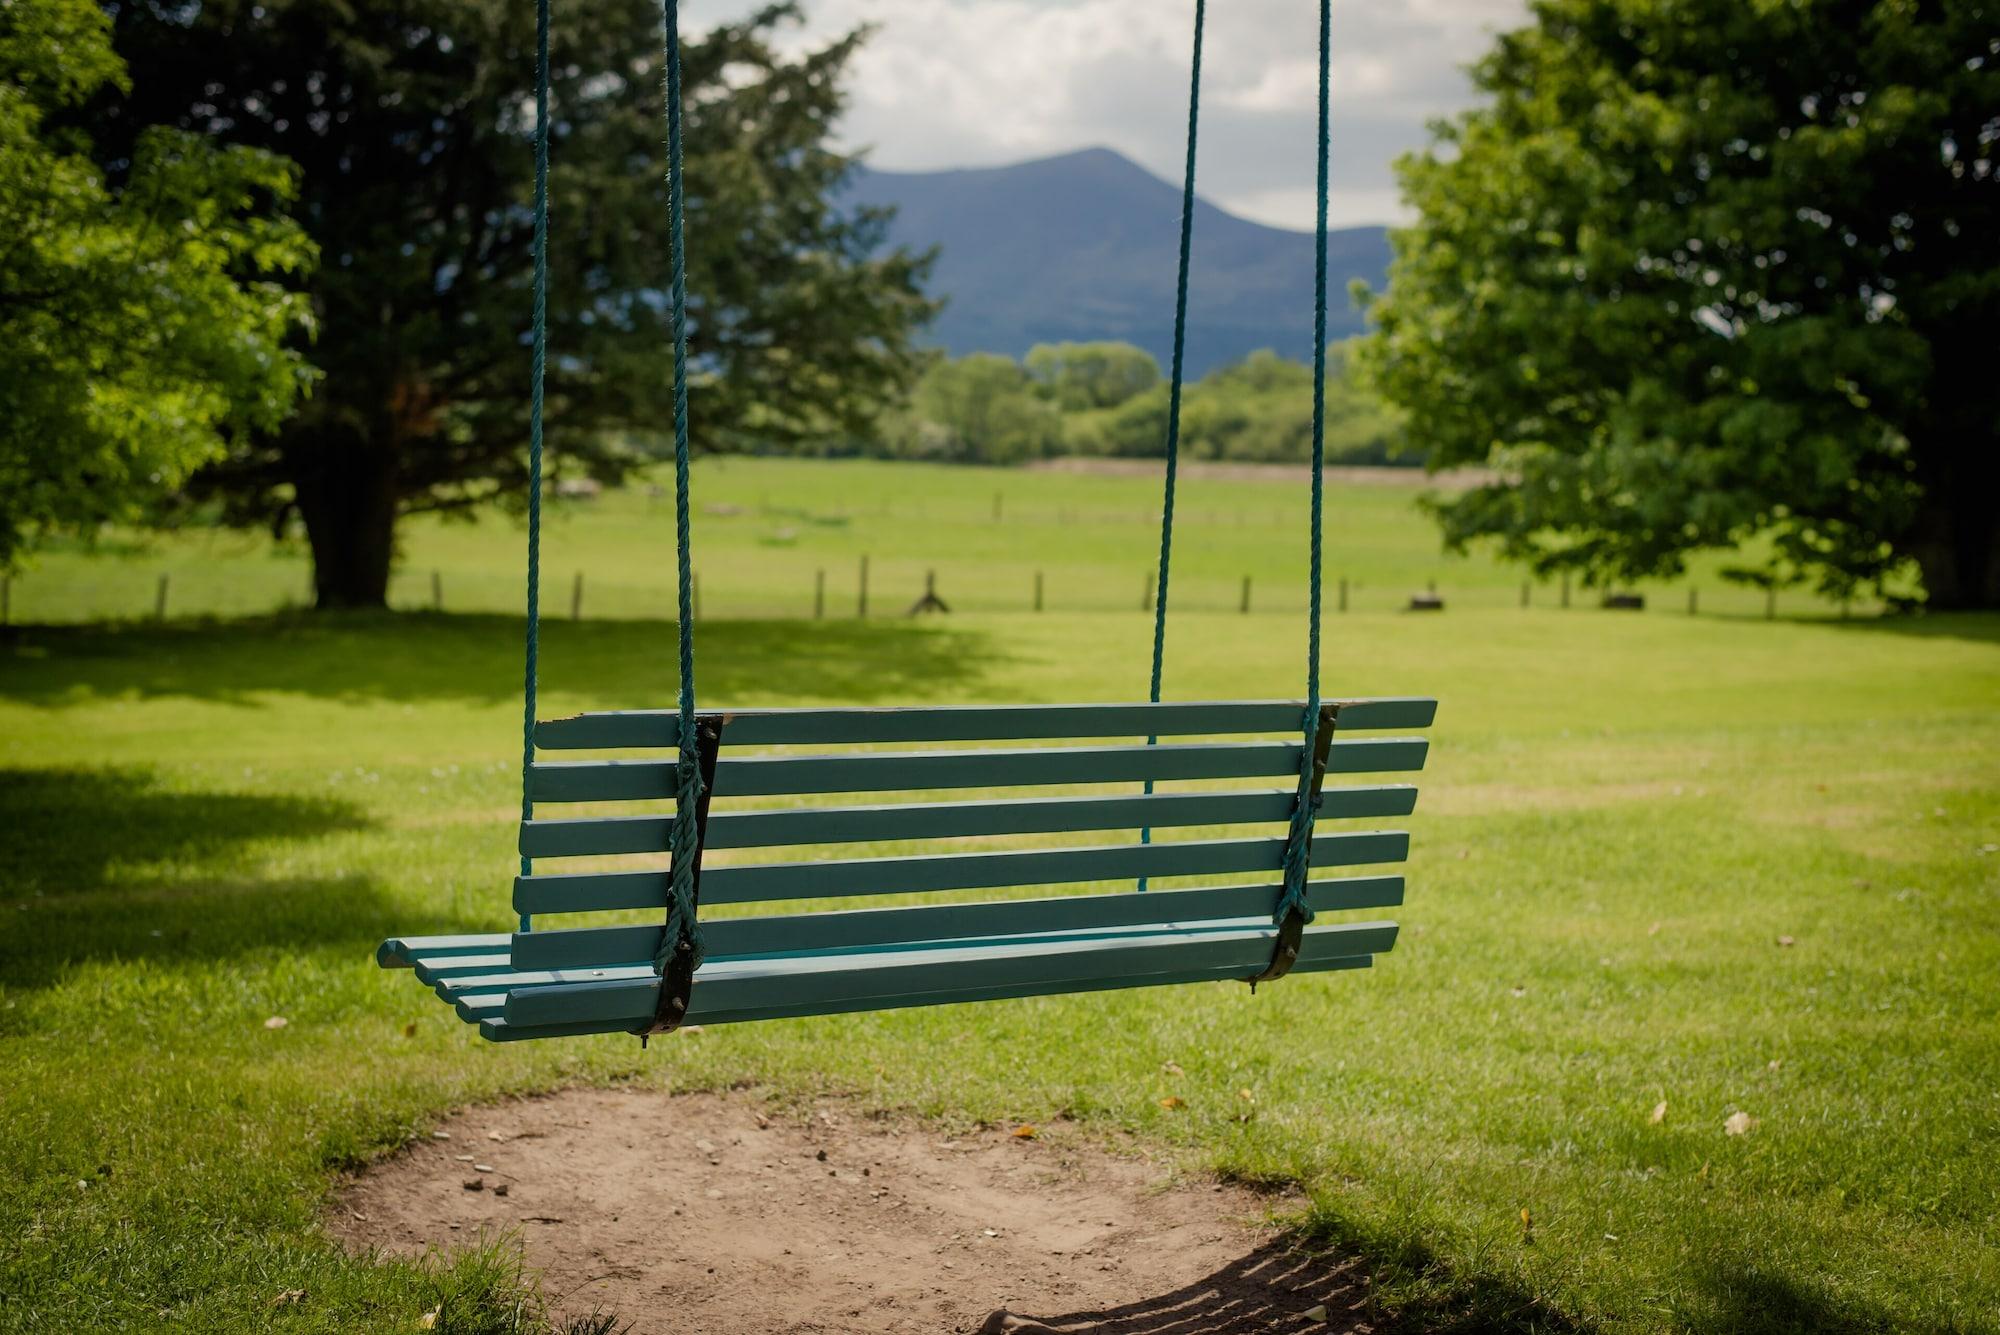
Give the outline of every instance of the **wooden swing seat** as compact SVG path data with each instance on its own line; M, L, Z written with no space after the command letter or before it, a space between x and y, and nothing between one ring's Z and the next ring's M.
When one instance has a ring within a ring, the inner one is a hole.
M1314 870L1395 864L1407 858L1408 834L1337 823L1410 814L1417 789L1400 782L1318 787L1320 777L1419 771L1427 753L1421 736L1350 736L1429 727L1436 701L1404 698L1328 702L1310 753L1303 738L1304 701L701 711L713 810L705 810L698 889L706 947L683 1022L709 1024L1163 984L1251 978L1272 962L1287 836L1302 767L1311 765L1321 804L1310 856ZM519 876L512 901L520 915L598 914L590 925L494 934L392 938L377 950L383 967L407 967L490 1040L643 1031L655 1015L660 983L653 965L671 882L665 859L672 812L628 807L672 800L679 729L674 711L592 713L537 723L529 789L539 814L520 826L519 851L530 859L593 859L589 868ZM1394 922L1321 920L1303 929L1292 973L1361 968L1394 944ZM1403 877L1378 873L1308 881L1316 914L1385 908L1402 903ZM713 909L878 895L918 897L892 906L718 916ZM1054 897L943 898L964 891L1007 892L1035 886L1071 889ZM733 861L731 850L808 850L808 860ZM615 814L542 817L543 806L615 804ZM827 845L895 845L894 855L825 857ZM839 794L900 795L864 805L813 805ZM538 753L614 753L581 760L542 761ZM1124 842L1076 843L1070 836L1115 832ZM949 789L981 789L975 800L938 800ZM1131 792L1140 783L1175 785L1170 791ZM645 910L650 921L601 921ZM1152 830L1195 835L1151 841ZM937 840L984 842L940 850Z

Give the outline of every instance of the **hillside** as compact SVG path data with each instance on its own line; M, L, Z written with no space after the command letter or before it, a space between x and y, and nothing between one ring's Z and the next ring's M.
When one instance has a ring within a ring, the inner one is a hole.
M859 171L850 190L855 201L898 207L892 240L913 247L941 246L931 290L949 301L928 337L954 354L988 350L1018 356L1038 341L1121 339L1148 349L1166 366L1170 355L1180 200L1180 190L1112 150L1097 148L1003 167L925 172ZM1251 222L1198 199L1194 230L1187 357L1191 376L1266 346L1303 361L1311 349L1313 236ZM1359 333L1363 322L1345 296L1351 278L1383 284L1389 251L1383 227L1338 230L1329 236L1330 337Z

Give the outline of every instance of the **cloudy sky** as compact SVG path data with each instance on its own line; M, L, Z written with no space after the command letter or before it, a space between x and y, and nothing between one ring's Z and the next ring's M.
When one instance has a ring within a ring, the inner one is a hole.
M805 0L808 26L789 40L804 43L867 22L879 30L856 61L844 137L851 146L869 146L871 165L890 170L995 165L1096 145L1114 147L1165 178L1178 181L1183 153L1192 0ZM1495 31L1521 22L1523 0L1335 0L1331 217L1335 226L1402 219L1389 166L1396 154L1424 143L1426 120L1464 106L1470 95L1460 67L1485 49ZM1313 136L1317 62L1317 6L1309 0L1216 0L1208 10L1198 180L1201 194L1236 213L1281 226L1310 227L1313 214ZM752 0L698 0L682 10L690 25L756 8Z

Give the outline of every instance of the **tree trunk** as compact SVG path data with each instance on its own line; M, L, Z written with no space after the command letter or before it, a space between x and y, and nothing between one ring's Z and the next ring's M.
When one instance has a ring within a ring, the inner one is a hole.
M1935 475L1923 479L1923 497L1918 509L1909 549L1921 569L1928 607L1934 610L1992 610L2000 607L2000 452L1984 445L1955 453Z
M317 609L384 609L393 558L397 497L395 452L364 446L348 449L308 449L292 457L291 475L312 554Z

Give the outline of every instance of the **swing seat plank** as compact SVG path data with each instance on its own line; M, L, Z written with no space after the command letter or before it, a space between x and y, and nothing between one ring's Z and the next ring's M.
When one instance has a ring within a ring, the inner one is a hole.
M695 975L685 1022L709 1024L1251 977L1270 962L1297 774L1310 761L1301 700L1200 703L749 710L705 715L722 723L704 854L770 850L783 860L713 859L698 875L702 906L766 905L757 914L704 917L705 962ZM672 879L666 864L680 718L672 711L619 711L541 722L534 731L538 753L665 751L666 758L535 759L528 782L536 801L584 808L523 822L518 847L534 860L594 859L586 870L538 870L515 880L513 906L523 915L646 912L650 920L507 933L391 938L377 952L383 967L408 967L464 1020L493 1041L640 1030L656 1012L660 983L653 967ZM1406 832L1338 824L1410 815L1417 795L1410 783L1375 781L1320 788L1310 860L1316 872L1397 864L1409 855ZM1435 701L1404 698L1338 702L1322 719L1326 773L1385 776L1421 769L1428 749L1422 736L1353 736L1429 726ZM1320 921L1302 932L1294 973L1358 969L1395 944L1395 923ZM1389 908L1403 902L1402 876L1374 873L1308 879L1307 898L1316 915ZM603 802L648 803L654 811L586 814ZM1094 784L1175 784L1165 791L1089 791ZM1077 842L1090 836L1145 831L1133 842ZM920 901L867 905L889 895Z

